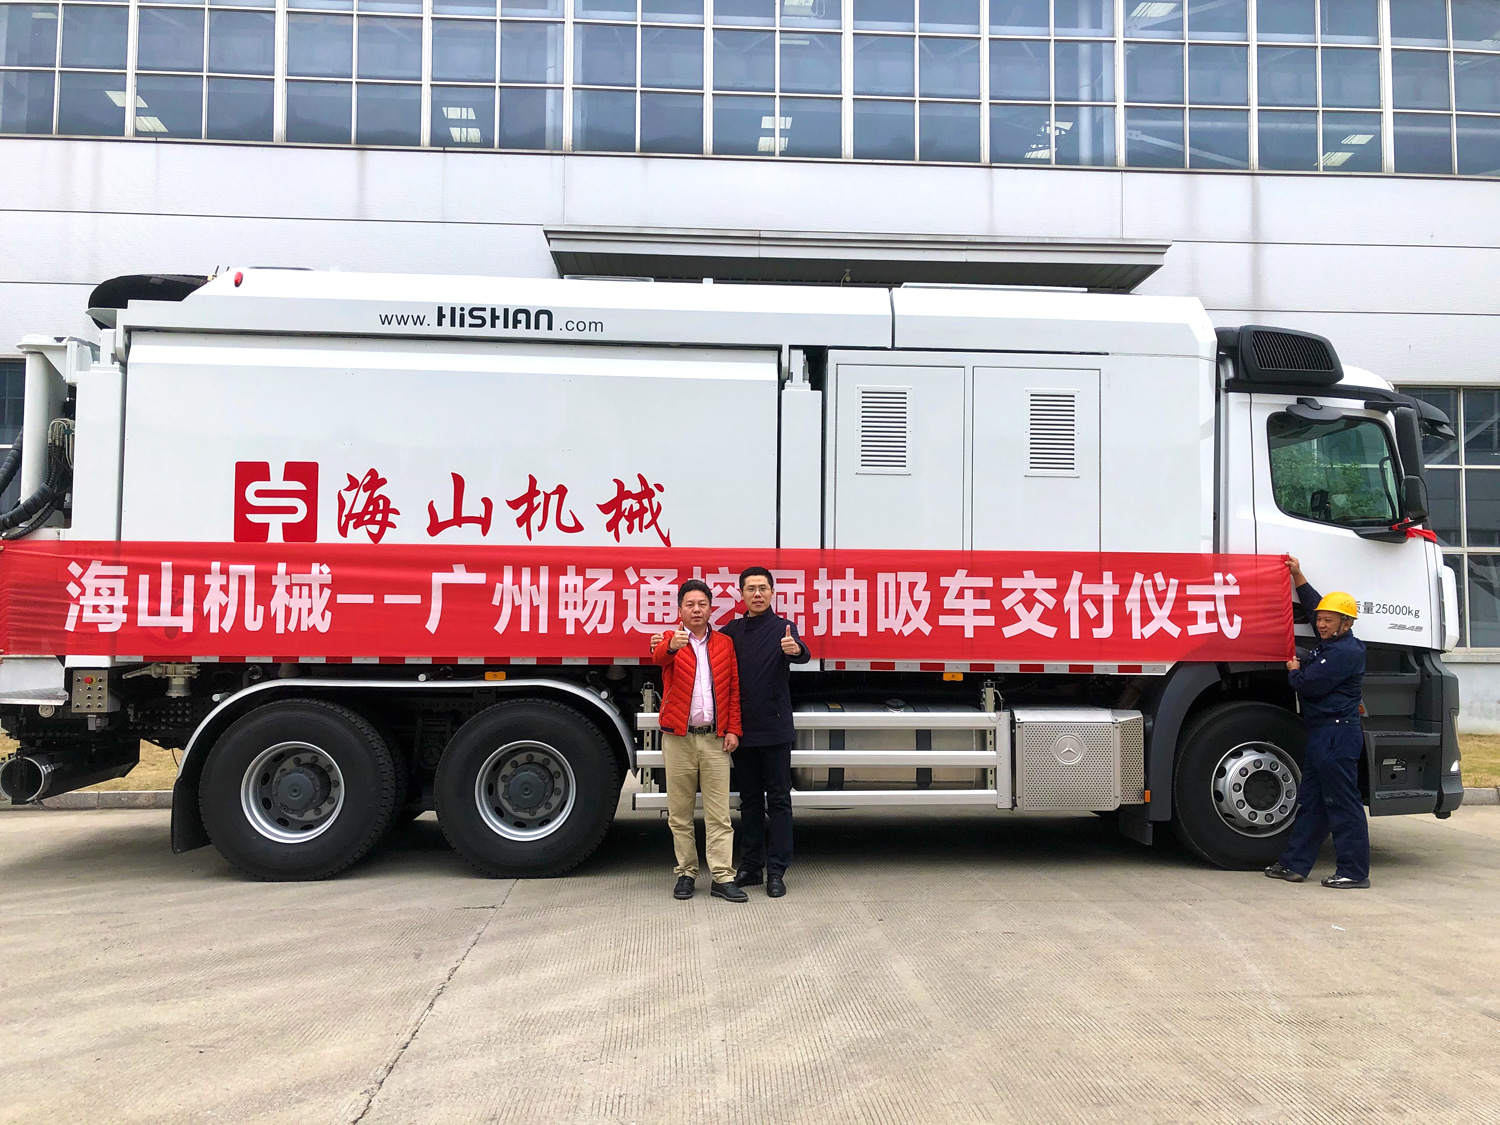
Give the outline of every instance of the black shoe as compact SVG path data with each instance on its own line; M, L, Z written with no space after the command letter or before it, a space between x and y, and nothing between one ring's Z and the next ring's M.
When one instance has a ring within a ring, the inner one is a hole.
M771 898L778 898L786 895L786 886L783 877L779 874L774 873L767 876L766 883L766 895Z
M672 896L677 899L690 899L694 896L696 882L693 876L683 875L678 878Z
M1264 874L1268 877L1295 883L1305 882L1306 876L1296 872L1278 861L1265 869Z
M738 871L735 876L733 882L737 887L758 886L763 883L763 875L760 869L751 870L747 869Z
M745 891L731 882L712 882L711 887L711 896L718 897L730 902L743 903L748 901L748 896Z
M1368 889L1371 885L1369 878L1356 880L1345 876L1333 875L1322 880L1322 885L1327 888L1338 889Z

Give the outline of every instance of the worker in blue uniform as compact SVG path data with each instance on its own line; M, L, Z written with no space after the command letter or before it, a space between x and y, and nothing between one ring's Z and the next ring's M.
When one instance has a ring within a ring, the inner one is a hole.
M1301 883L1308 876L1331 829L1337 858L1336 874L1322 880L1322 886L1338 889L1369 888L1370 853L1368 827L1358 783L1359 762L1364 750L1360 710L1366 646L1351 633L1358 610L1353 596L1339 591L1321 598L1302 573L1298 559L1288 556L1287 563L1298 598L1314 624L1320 642L1302 662L1295 658L1287 662L1290 685L1298 694L1308 735L1294 825L1283 856L1264 872L1268 877Z

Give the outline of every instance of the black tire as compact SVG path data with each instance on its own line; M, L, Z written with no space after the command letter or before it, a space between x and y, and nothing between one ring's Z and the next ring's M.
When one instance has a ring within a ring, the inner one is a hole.
M353 710L320 700L300 699L266 704L238 719L216 742L204 767L199 788L203 824L213 844L234 867L259 880L319 880L337 874L364 856L378 842L391 820L399 787L391 753L376 729ZM306 823L280 815L286 810L271 801L285 792L274 787L277 776L292 785L309 780L334 805L324 817L314 820L317 809L329 807L327 803L313 808ZM315 749L274 751L287 743L300 743ZM301 840L292 836L299 828L312 834ZM279 828L284 837L279 839L266 834ZM288 773L302 774L287 781Z
M373 715L366 717L390 750L394 766L396 790L392 815L378 844L384 844L397 829L417 818L423 810L411 804L412 792L416 787L413 777L413 764L410 755L401 750L399 741L390 725L381 717Z
M1241 702L1217 706L1201 714L1181 736L1174 774L1174 830L1185 846L1211 864L1225 869L1249 870L1268 866L1281 856L1294 819L1295 800L1286 796L1289 788L1294 795L1306 742L1306 733L1298 717L1290 711L1265 703ZM1262 791L1273 796L1274 831L1246 825L1236 829L1234 822L1253 812L1225 815L1214 793L1222 765L1242 760L1259 760L1276 770L1261 770Z
M410 763L404 755L394 751L392 753L396 786L393 802L393 811L383 835L387 839L394 830L416 818L422 810L410 804L412 787ZM385 740L388 746L393 741L387 736Z
M490 877L547 877L561 874L578 865L596 849L612 821L622 782L612 747L598 728L573 708L542 699L499 703L474 716L455 734L439 761L435 785L435 804L440 825L451 846L478 871ZM485 774L485 805L479 802L481 774ZM511 783L499 797L495 788L503 778Z

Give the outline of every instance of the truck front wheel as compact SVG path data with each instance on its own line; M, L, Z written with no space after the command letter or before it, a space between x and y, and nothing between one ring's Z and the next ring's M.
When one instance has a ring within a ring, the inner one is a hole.
M1222 705L1205 712L1183 733L1174 775L1174 828L1184 845L1210 863L1228 869L1248 870L1274 863L1284 849L1295 816L1297 790L1306 734L1295 714L1269 704L1245 702Z
M353 710L320 700L302 699L267 704L238 719L214 745L200 780L200 805L205 829L215 846L233 866L260 880L312 880L330 877L362 858L381 837L392 817L399 788L390 749L374 727Z
M499 703L476 715L455 734L439 761L435 786L436 811L441 826L452 847L477 870L492 877L541 877L561 874L583 861L598 846L612 820L621 784L613 751L599 729L574 709L542 699Z

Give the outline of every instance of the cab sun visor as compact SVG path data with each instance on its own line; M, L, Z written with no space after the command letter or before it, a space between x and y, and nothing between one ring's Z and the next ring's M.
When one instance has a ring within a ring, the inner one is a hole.
M1333 407L1320 404L1316 399L1304 397L1298 399L1297 403L1287 408L1287 413L1300 420L1313 423L1328 423L1340 421L1344 416L1343 412Z

